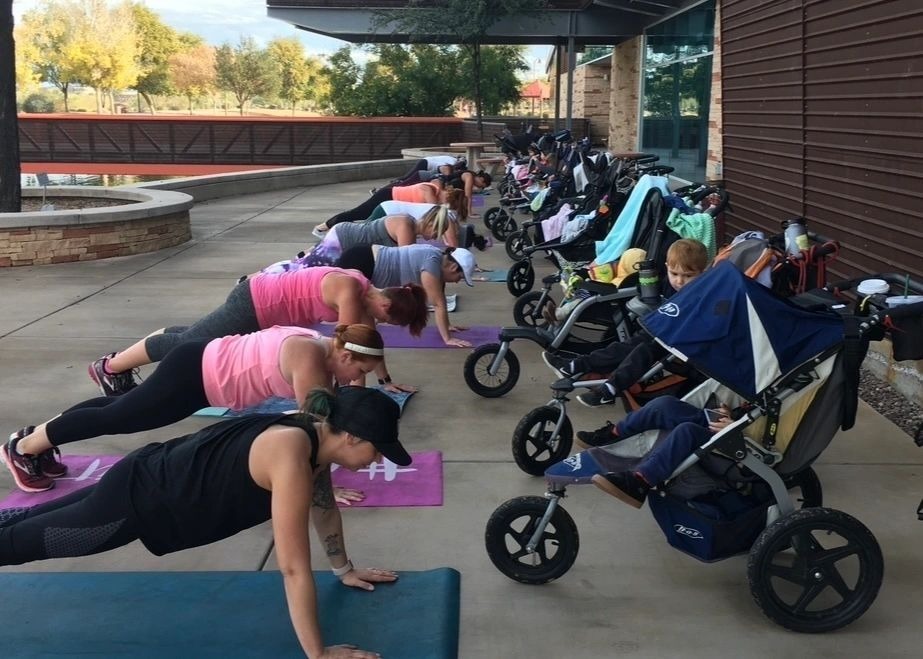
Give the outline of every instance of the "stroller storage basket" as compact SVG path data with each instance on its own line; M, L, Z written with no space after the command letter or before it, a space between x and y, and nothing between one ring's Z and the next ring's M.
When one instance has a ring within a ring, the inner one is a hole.
M665 492L661 492L648 498L650 509L670 545L704 562L711 562L749 551L755 541L766 525L766 517L769 504L751 501L734 492L729 492L708 501L684 500Z

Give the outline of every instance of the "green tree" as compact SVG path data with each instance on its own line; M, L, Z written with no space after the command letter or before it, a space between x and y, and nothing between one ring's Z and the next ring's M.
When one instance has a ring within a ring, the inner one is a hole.
M483 136L483 90L481 45L489 43L487 31L501 19L530 14L537 17L546 6L545 0L443 0L435 4L430 0L409 0L407 7L396 10L383 10L378 12L372 26L376 32L390 27L393 31L408 34L436 35L438 42L461 44L468 51L472 68L473 95L475 103L478 129Z
M456 48L419 44L411 46L380 44L368 49L372 56L363 68L354 61L349 48L343 48L332 56L329 61L330 105L337 114L368 116L443 116L451 114L453 101L459 96L464 88L464 83L459 75L460 55Z
M192 114L194 99L204 96L214 89L216 82L215 53L213 48L204 44L200 44L171 55L168 61L169 73L169 82L173 89L186 98L188 103L189 113Z
M19 138L16 102L16 65L12 0L0 0L0 154L4 154L0 158L0 212L19 212L21 208L21 195Z
M307 99L310 93L309 82L311 81L312 67L306 56L301 41L294 37L273 39L267 46L267 52L276 66L279 83L278 95L290 108L294 116L297 102Z
M234 94L240 114L243 115L246 104L255 97L274 94L279 84L276 66L264 50L259 49L253 39L242 37L236 47L225 43L215 51L215 65L218 87Z
M81 20L82 12L77 3L70 0L49 0L40 7L25 14L17 32L19 42L26 44L23 51L28 53L26 61L40 81L51 84L63 93L65 112L69 111L69 93L71 85L79 82L79 74L73 58L75 43L81 31Z
M481 50L482 104L483 112L489 115L498 115L508 106L520 101L522 82L516 73L530 69L525 59L522 47L509 45L502 46L485 46ZM470 50L466 50L462 66L464 90L474 89L474 67L470 60Z
M170 93L169 58L181 49L181 41L176 31L162 22L159 16L143 4L134 1L130 6L138 37L138 61L139 75L133 87L144 99L151 114L156 114L153 96Z

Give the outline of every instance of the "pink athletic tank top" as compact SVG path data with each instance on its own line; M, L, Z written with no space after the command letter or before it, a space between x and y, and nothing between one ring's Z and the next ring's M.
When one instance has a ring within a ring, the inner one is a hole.
M338 311L326 305L322 296L321 284L324 277L332 273L346 274L360 281L362 296L368 291L369 282L360 271L324 266L307 268L275 274L262 274L250 279L250 289L259 326L264 329L275 325L284 326L307 326L326 321L337 321Z
M283 342L291 336L305 336L317 340L323 336L316 331L298 327L275 326L261 331L243 335L231 335L210 341L204 350L202 362L203 381L206 395L210 405L240 410L253 406L273 396L294 399L295 393L293 387L283 376L280 365L280 355Z
M434 203L438 202L439 188L432 183L424 182L408 186L398 187L392 188L392 199L396 201L416 203Z

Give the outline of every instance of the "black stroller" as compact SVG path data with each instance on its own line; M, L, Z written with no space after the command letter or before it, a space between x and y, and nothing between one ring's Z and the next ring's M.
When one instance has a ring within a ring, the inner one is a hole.
M843 282L784 301L725 262L706 273L644 319L644 326L669 350L684 357L711 378L682 399L703 409L712 405L712 395L734 407L733 423L715 433L646 498L670 545L707 563L747 552L750 592L763 613L780 625L799 632L827 632L843 627L860 617L874 601L882 581L883 559L876 539L863 524L846 513L823 507L821 483L811 466L839 430L852 428L857 408L859 367L870 342L891 333L897 358L923 359L919 329L923 303L896 306L885 294L866 297L854 306L838 294L852 289L860 280ZM544 497L520 497L503 503L488 519L485 537L486 549L494 565L509 578L528 584L542 584L564 575L575 562L579 542L576 524L560 505L568 485L589 483L594 475L634 469L663 435L654 429L576 454L546 470L548 489ZM889 282L894 290L905 287L903 276L874 275ZM896 327L914 322L918 331L901 339ZM921 293L923 285L913 282L910 290Z
M525 339L537 343L545 350L585 354L616 341L624 341L637 332L637 315L649 312L650 307L642 304L631 311L628 304L635 296L637 288L637 274L632 274L619 285L585 281L579 286L587 296L577 303L560 325L502 327L498 336L499 342L478 346L467 358L464 365L465 382L473 392L485 397L497 397L505 395L517 384L520 371L519 361L509 344L516 339ZM646 245L648 253L656 263L663 265L667 247L677 236L665 227L666 218L659 190L651 189L649 200L645 200L642 213L633 227L631 245ZM514 307L514 318L518 314L525 318L541 312L548 300L549 281L546 289L533 306L528 298Z

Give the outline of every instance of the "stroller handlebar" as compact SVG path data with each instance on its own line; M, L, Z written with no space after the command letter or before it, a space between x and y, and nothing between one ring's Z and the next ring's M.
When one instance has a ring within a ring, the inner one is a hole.
M916 295L923 295L923 283L912 279L908 279L906 275L902 275L897 273L877 273L840 281L829 284L825 287L825 290L832 291L847 291L853 289L861 282L868 279L880 279L885 281L890 284L902 289L906 286L909 293Z

